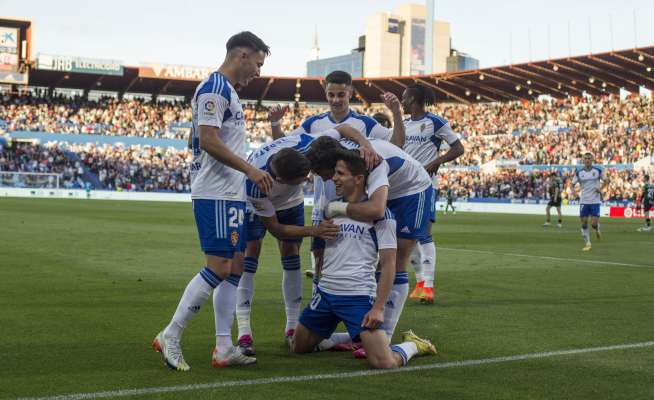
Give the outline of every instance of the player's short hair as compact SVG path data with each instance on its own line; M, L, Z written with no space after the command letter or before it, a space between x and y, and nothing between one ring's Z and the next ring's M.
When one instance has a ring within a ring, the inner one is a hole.
M332 158L335 166L338 161L343 161L351 174L356 176L360 175L364 175L365 178L367 178L368 174L365 161L360 155L359 149L332 149L331 152Z
M421 107L430 106L436 104L435 96L433 90L429 87L420 83L416 83L411 85L407 87L408 94L416 100Z
M307 152L305 156L311 164L311 170L317 173L334 168L335 164L332 152L335 149L345 149L337 140L329 136L322 136L311 142L311 147Z
M392 124L391 120L386 114L379 112L372 115L372 118L382 125L388 128L392 128Z
M262 51L266 57L270 55L270 48L258 37L252 33L248 31L243 31L232 36L227 42L226 47L228 53L233 50L237 48L246 48L252 50L258 51Z
M326 76L325 81L326 86L331 83L338 84L344 84L351 87L352 85L352 76L348 73L344 71L334 71Z
M273 168L276 174L285 182L289 182L302 177L307 177L311 169L311 164L308 159L297 150L292 148L285 148L276 153L272 161Z
M584 156L589 155L594 158L594 154L591 152L586 152L582 155Z

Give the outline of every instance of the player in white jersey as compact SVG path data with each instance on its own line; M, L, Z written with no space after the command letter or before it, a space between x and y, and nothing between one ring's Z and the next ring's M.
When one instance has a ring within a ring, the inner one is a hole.
M216 347L213 354L212 364L219 367L236 364L251 364L257 360L243 355L233 346L230 338L221 332L231 331L236 303L236 289L240 279L245 241L242 233L245 212L244 191L244 176L255 182L263 193L268 193L273 184L272 177L266 172L258 169L245 161L245 128L243 112L238 96L232 85L238 84L245 86L259 75L266 56L270 54L269 48L261 39L249 32L242 32L231 37L227 43L227 54L222 66L199 84L192 102L193 123L191 144L194 152L191 168L192 194L193 207L202 250L205 254L205 267L188 284L171 322L155 339L153 344L164 356L166 365L175 370L186 371L190 368L182 356L180 341L183 330L188 322L199 310L213 291L216 323Z
M437 171L442 164L452 161L464 154L464 147L446 119L426 111L425 106L435 105L435 97L432 89L419 83L409 86L402 95L402 105L404 113L411 116L404 120L406 134L406 143L404 147L404 151L418 161L431 176L434 193L434 200L431 205L430 220L426 237L420 239L414 247L410 257L410 262L416 275L417 284L410 298L418 298L421 303L433 303L433 286L436 257L436 250L433 242L432 229L436 213L435 206L438 190L438 180ZM446 154L439 156L440 148L443 140L451 147Z
M278 121L285 115L286 107L278 106L270 110L269 117L272 124L273 139L277 139L285 135L290 136L324 131L344 123L351 124L369 138L381 139L389 141L399 147L403 146L405 142L405 134L403 125L399 123L402 119L399 101L395 95L391 93L380 95L385 104L392 112L396 123L394 129L385 128L372 118L367 116L362 116L350 109L349 102L353 94L351 75L343 71L334 71L325 77L325 91L330 111L309 118L303 122L301 126L289 133L283 133ZM333 182L325 182L318 176L314 176L314 203L312 215L313 224L317 224L323 219L322 210L328 202L336 198ZM319 252L312 252L312 257L320 256ZM307 275L311 276L311 272L307 270Z
M426 236L433 197L433 191L430 177L423 167L401 149L383 140L370 139L373 148L384 160L370 172L367 188L369 200L363 203L349 204L345 202L331 202L325 208L324 214L327 219L337 215L346 215L353 219L361 221L370 221L382 218L387 207L392 211L398 224L396 265L397 271L405 273L410 254L417 240ZM353 149L359 146L346 140L338 142L328 137L321 137L313 142L306 156L311 161L313 173L321 176L325 182L333 177L335 164L333 152L338 149L348 148ZM384 312L386 330L390 340L409 292L408 278L395 281L388 301L393 307L387 307ZM316 271L319 271L320 257L316 256ZM320 241L314 238L314 249Z
M593 166L594 157L592 153L588 152L583 155L584 168L577 171L574 176L571 182L571 196L577 197L576 186L578 183L581 188L580 205L581 231L586 244L583 250L586 251L591 250L591 245L588 230L588 216L591 216L591 226L594 228L598 242L602 240L599 221L600 214L601 196L602 191L608 186L609 182L605 175L604 171L597 167ZM603 185L599 182L603 180Z
M378 369L391 369L404 365L414 355L436 354L435 348L429 341L420 339L410 331L405 333L402 344L391 346L384 332L384 309L396 275L395 270L396 223L390 210L386 208L383 216L376 221L358 221L342 215L336 216L334 222L342 227L337 236L321 244L325 247L323 268L318 273L320 281L312 300L302 313L291 343L291 350L298 354L310 353L318 349L325 350L352 340L362 343L372 367ZM332 153L337 160L332 178L341 201L354 205L365 201L367 197L365 191L367 171L357 151L339 150ZM382 271L376 293L374 273L378 254L382 264ZM333 333L340 321L345 324L349 333Z
M291 340L301 308L303 279L300 264L299 250L303 237L322 237L333 236L330 232L330 228L339 229L325 220L322 224L304 227L304 199L300 185L306 180L312 166L304 156L313 140L325 135L338 140L345 138L350 139L362 145L364 157L369 163L371 169L381 161L381 157L376 154L363 134L350 125L344 124L321 133L284 137L267 144L251 153L247 162L260 169L269 172L276 181L268 194L263 194L253 182L246 180L246 195L250 206L246 218L247 246L244 263L244 272L237 291L237 306L236 311L239 329L238 348L244 354L253 356L254 352L250 322L250 315L254 286L254 275L257 269L262 243L267 230L278 239L283 273L282 291L284 295L287 320L285 331L287 344Z

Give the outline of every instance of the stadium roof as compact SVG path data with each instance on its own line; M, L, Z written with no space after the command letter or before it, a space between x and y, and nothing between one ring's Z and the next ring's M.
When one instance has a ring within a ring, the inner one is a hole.
M421 76L376 78L358 78L353 81L354 94L352 101L366 104L380 102L379 94L389 91L400 96L406 87L416 82L426 84L433 89L437 100L467 103L528 100L543 94L560 99L570 96L581 96L583 92L593 95L604 93L619 94L620 88L633 93L638 93L641 86L653 90L654 84L654 47L634 49L481 69ZM124 76L97 75L32 69L29 76L29 85L40 87L111 91L123 94L127 92L160 95L192 96L197 86L198 81L139 77L139 67L124 67ZM324 78L261 77L251 82L247 87L236 87L242 100L293 102L298 94L301 102L325 102Z

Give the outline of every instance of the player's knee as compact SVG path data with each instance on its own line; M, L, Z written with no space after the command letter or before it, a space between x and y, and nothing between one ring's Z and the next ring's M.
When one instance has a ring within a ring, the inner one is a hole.
M368 358L370 366L374 369L387 370L396 368L396 366L392 359L382 358L378 358L374 357L376 358Z

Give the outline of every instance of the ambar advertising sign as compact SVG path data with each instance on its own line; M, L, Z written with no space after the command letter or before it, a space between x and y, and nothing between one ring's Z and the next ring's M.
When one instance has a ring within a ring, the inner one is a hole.
M197 81L201 81L208 77L212 73L218 69L216 68L201 67L152 63L142 63L139 67L139 77L180 80Z
M123 62L119 60L106 60L66 56L42 54L38 55L37 69L68 72L72 72L93 74L108 75L123 76L124 72Z
M19 39L18 34L18 29L14 28L0 27L0 71L9 72L18 72L18 43Z

